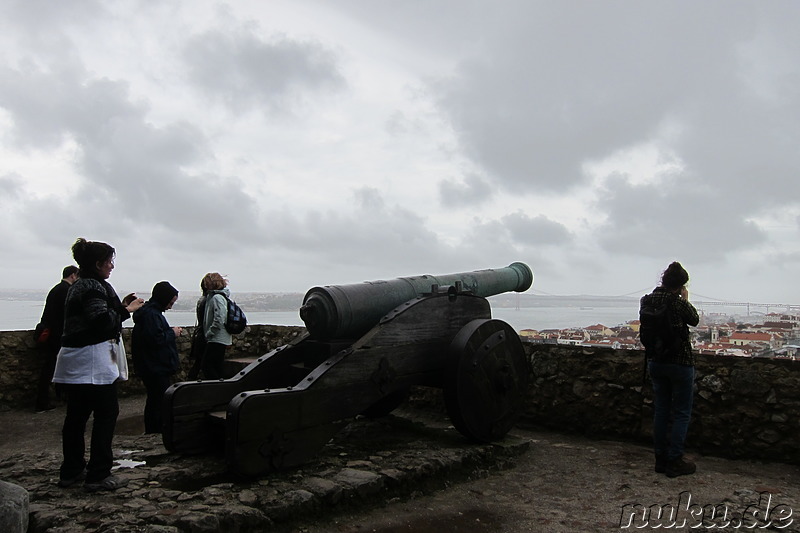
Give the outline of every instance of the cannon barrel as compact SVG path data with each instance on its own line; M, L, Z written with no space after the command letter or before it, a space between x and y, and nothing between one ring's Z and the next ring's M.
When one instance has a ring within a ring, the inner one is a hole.
M305 296L299 313L311 337L324 340L336 338L344 339L358 337L377 324L383 316L402 304L420 296L431 292L433 286L452 287L460 285L461 289L479 297L486 297L512 291L523 292L533 284L533 273L525 263L515 262L507 267L452 274L403 277L388 281L380 280L348 285L337 285L311 288Z

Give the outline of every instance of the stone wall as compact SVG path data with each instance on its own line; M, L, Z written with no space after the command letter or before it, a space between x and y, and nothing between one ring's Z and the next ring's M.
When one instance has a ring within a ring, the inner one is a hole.
M696 364L695 401L687 442L688 448L707 454L732 458L764 459L800 464L800 364L789 360L710 356L698 355ZM644 373L643 352L637 351L587 348L524 343L531 359L533 378L522 423L540 425L599 437L626 438L649 441L652 427L652 388Z
M800 363L786 360L707 356L698 356L695 405L687 443L690 449L723 457L765 459L800 464ZM525 349L531 360L532 378L527 404L521 424L537 425L599 437L649 440L652 422L652 391L643 371L643 352L526 343ZM41 358L29 331L0 332L0 409L32 409ZM254 325L237 337L226 355L230 358L261 355L288 342L305 330L299 327ZM183 366L177 377L184 380L191 363L188 359L191 328L186 328L178 343ZM143 393L140 381L134 377L121 387L121 395ZM124 329L123 336L129 349L130 329Z

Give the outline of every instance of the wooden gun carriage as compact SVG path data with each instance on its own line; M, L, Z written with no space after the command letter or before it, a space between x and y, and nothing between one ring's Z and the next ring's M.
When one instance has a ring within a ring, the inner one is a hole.
M503 438L520 415L529 381L529 365L517 333L507 323L492 318L487 296L513 291L523 292L531 286L534 276L527 265L516 262L507 267L440 276L427 275L350 285L315 287L307 291L300 312L307 331L297 339L262 356L229 379L176 383L167 390L164 401L165 422L163 436L165 447L172 452L195 453L224 446L227 463L234 472L249 476L306 463L350 420L357 415L376 416L388 414L402 402L412 385L442 388L448 414L455 428L472 441L487 442Z

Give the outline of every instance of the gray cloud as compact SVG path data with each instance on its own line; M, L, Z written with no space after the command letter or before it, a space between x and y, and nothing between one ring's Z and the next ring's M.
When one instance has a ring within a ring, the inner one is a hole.
M190 81L212 99L224 102L231 110L242 111L257 108L284 112L296 105L304 92L336 89L345 82L339 71L334 54L317 43L295 41L284 37L272 37L268 42L252 32L249 26L234 33L217 30L204 32L189 39L183 49Z
M15 137L20 147L51 148L70 138L80 149L76 165L87 182L76 189L67 187L64 192L73 198L69 206L50 200L32 203L26 217L35 228L42 212L52 213L62 220L82 221L86 227L94 220L103 220L107 228L130 223L168 228L172 231L188 233L195 246L211 247L213 242L223 242L233 246L240 242L226 239L231 233L250 239L257 235L258 215L254 202L242 189L220 176L191 174L185 168L203 163L209 151L205 137L198 129L186 122L157 127L147 121L147 106L131 101L127 84L104 79L90 79L81 69L54 73L31 69L25 72L6 68L0 78L0 103L13 116Z
M596 208L608 214L607 222L599 226L595 232L599 237L598 241L605 250L613 254L635 255L661 257L667 253L701 262L717 262L738 251L751 249L766 242L766 236L755 224L748 222L740 216L733 217L727 212L732 208L719 197L716 191L700 188L691 191L691 184L676 180L670 183L633 186L620 176L611 181L603 194L598 197Z
M385 203L379 191L372 187L362 187L354 191L354 197L357 205L364 210L377 211L381 211L385 208Z
M515 242L531 245L567 245L573 240L573 236L565 226L542 215L531 217L521 212L517 212L505 216L501 219L507 230Z
M23 194L23 180L18 176L9 174L0 177L0 196L6 203L10 200L17 200L22 198Z
M582 182L581 163L598 158L657 134L660 124L673 113L703 98L709 84L720 91L730 87L726 67L730 64L738 30L748 32L750 8L726 9L726 27L707 36L707 24L717 17L712 10L693 12L690 23L672 3L639 5L585 2L567 5L543 3L515 4L518 16L502 19L501 25L493 26L491 18L483 29L484 52L460 63L455 75L436 84L441 108L451 119L467 153L490 174L511 188L523 183L541 190L565 190ZM625 13L625 17L607 17L615 6ZM647 50L637 49L645 41Z
M367 188L356 191L352 209L344 211L330 210L313 210L300 217L285 213L276 218L277 227L273 229L276 238L280 239L280 245L288 250L306 251L322 261L337 265L345 264L360 271L365 265L374 271L376 264L406 265L410 267L421 256L447 254L447 247L442 244L436 234L425 227L425 220L407 208L387 203L376 190Z
M62 57L72 52L71 42L65 37L64 31L76 29L81 31L93 23L110 23L105 3L99 0L87 0L72 4L60 2L53 3L46 0L6 0L0 8L0 13L5 20L20 29L19 38L27 45L31 47L45 49Z
M477 205L487 202L493 196L494 192L490 184L479 176L471 173L465 175L461 181L451 180L443 180L439 182L439 197L442 205L448 207L455 207Z

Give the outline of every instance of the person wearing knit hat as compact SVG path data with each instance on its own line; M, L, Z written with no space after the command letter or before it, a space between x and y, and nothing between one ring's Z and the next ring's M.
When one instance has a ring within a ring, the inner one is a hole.
M145 433L161 433L163 424L162 405L164 393L171 383L171 378L179 368L179 360L176 339L183 332L181 327L170 327L163 313L171 308L178 298L178 291L168 281L161 281L154 286L149 300L137 311L133 314L134 326L132 334L132 356L134 372L142 381L145 386L147 394L144 412Z

